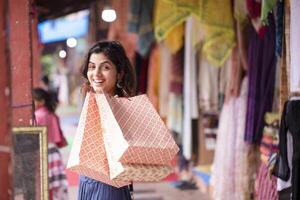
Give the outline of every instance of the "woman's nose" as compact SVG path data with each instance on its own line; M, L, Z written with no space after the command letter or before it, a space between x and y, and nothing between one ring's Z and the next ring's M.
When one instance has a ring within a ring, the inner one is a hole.
M94 71L96 75L102 75L102 71L101 67L96 67L95 71Z

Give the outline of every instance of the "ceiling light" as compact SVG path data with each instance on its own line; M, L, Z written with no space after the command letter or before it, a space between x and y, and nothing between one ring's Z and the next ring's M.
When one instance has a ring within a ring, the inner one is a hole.
M76 46L77 45L77 41L76 38L72 37L70 38L68 38L66 42L68 47L72 48Z
M116 11L113 9L109 7L106 7L102 12L101 16L104 21L107 22L111 22L115 21L117 16L116 15Z
M67 54L65 50L60 50L59 53L59 57L61 58L65 58Z

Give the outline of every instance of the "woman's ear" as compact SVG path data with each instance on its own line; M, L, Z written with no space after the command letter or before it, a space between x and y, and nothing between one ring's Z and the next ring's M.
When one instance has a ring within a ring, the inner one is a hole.
M122 80L124 76L124 72L121 72L117 74L117 80L120 82L122 82Z

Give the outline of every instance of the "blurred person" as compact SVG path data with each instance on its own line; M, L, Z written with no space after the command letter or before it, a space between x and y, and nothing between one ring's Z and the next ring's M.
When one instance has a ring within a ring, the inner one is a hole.
M56 106L57 107L59 103L58 96L58 89L56 89L53 87L51 87L50 81L47 75L43 75L40 81L40 87L46 91L47 91L50 97L51 102L52 100L53 105L55 108L56 110Z
M35 110L34 114L35 114L36 125L43 126L47 126L48 142L48 164L49 186L49 200L68 200L68 193L67 188L68 184L65 172L65 169L59 147L63 147L67 144L62 132L59 121L59 117L55 113L56 103L52 101L51 97L47 91L41 88L34 88L32 92L33 101L34 101Z
M85 92L92 92L99 93L103 91L109 95L121 97L127 96L127 97L135 95L135 78L132 67L123 47L119 42L113 41L104 41L97 43L89 50L82 69L82 74L86 81L82 89ZM80 180L78 196L78 200L128 200L132 199L132 193L133 189L132 185L122 187L118 188L82 175Z

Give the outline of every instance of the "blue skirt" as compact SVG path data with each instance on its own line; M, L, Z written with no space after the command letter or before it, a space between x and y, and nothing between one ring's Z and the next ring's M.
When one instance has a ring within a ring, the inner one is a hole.
M130 192L128 186L120 187L122 188L117 188L107 184L98 181L81 175L78 193L78 200L131 200Z

